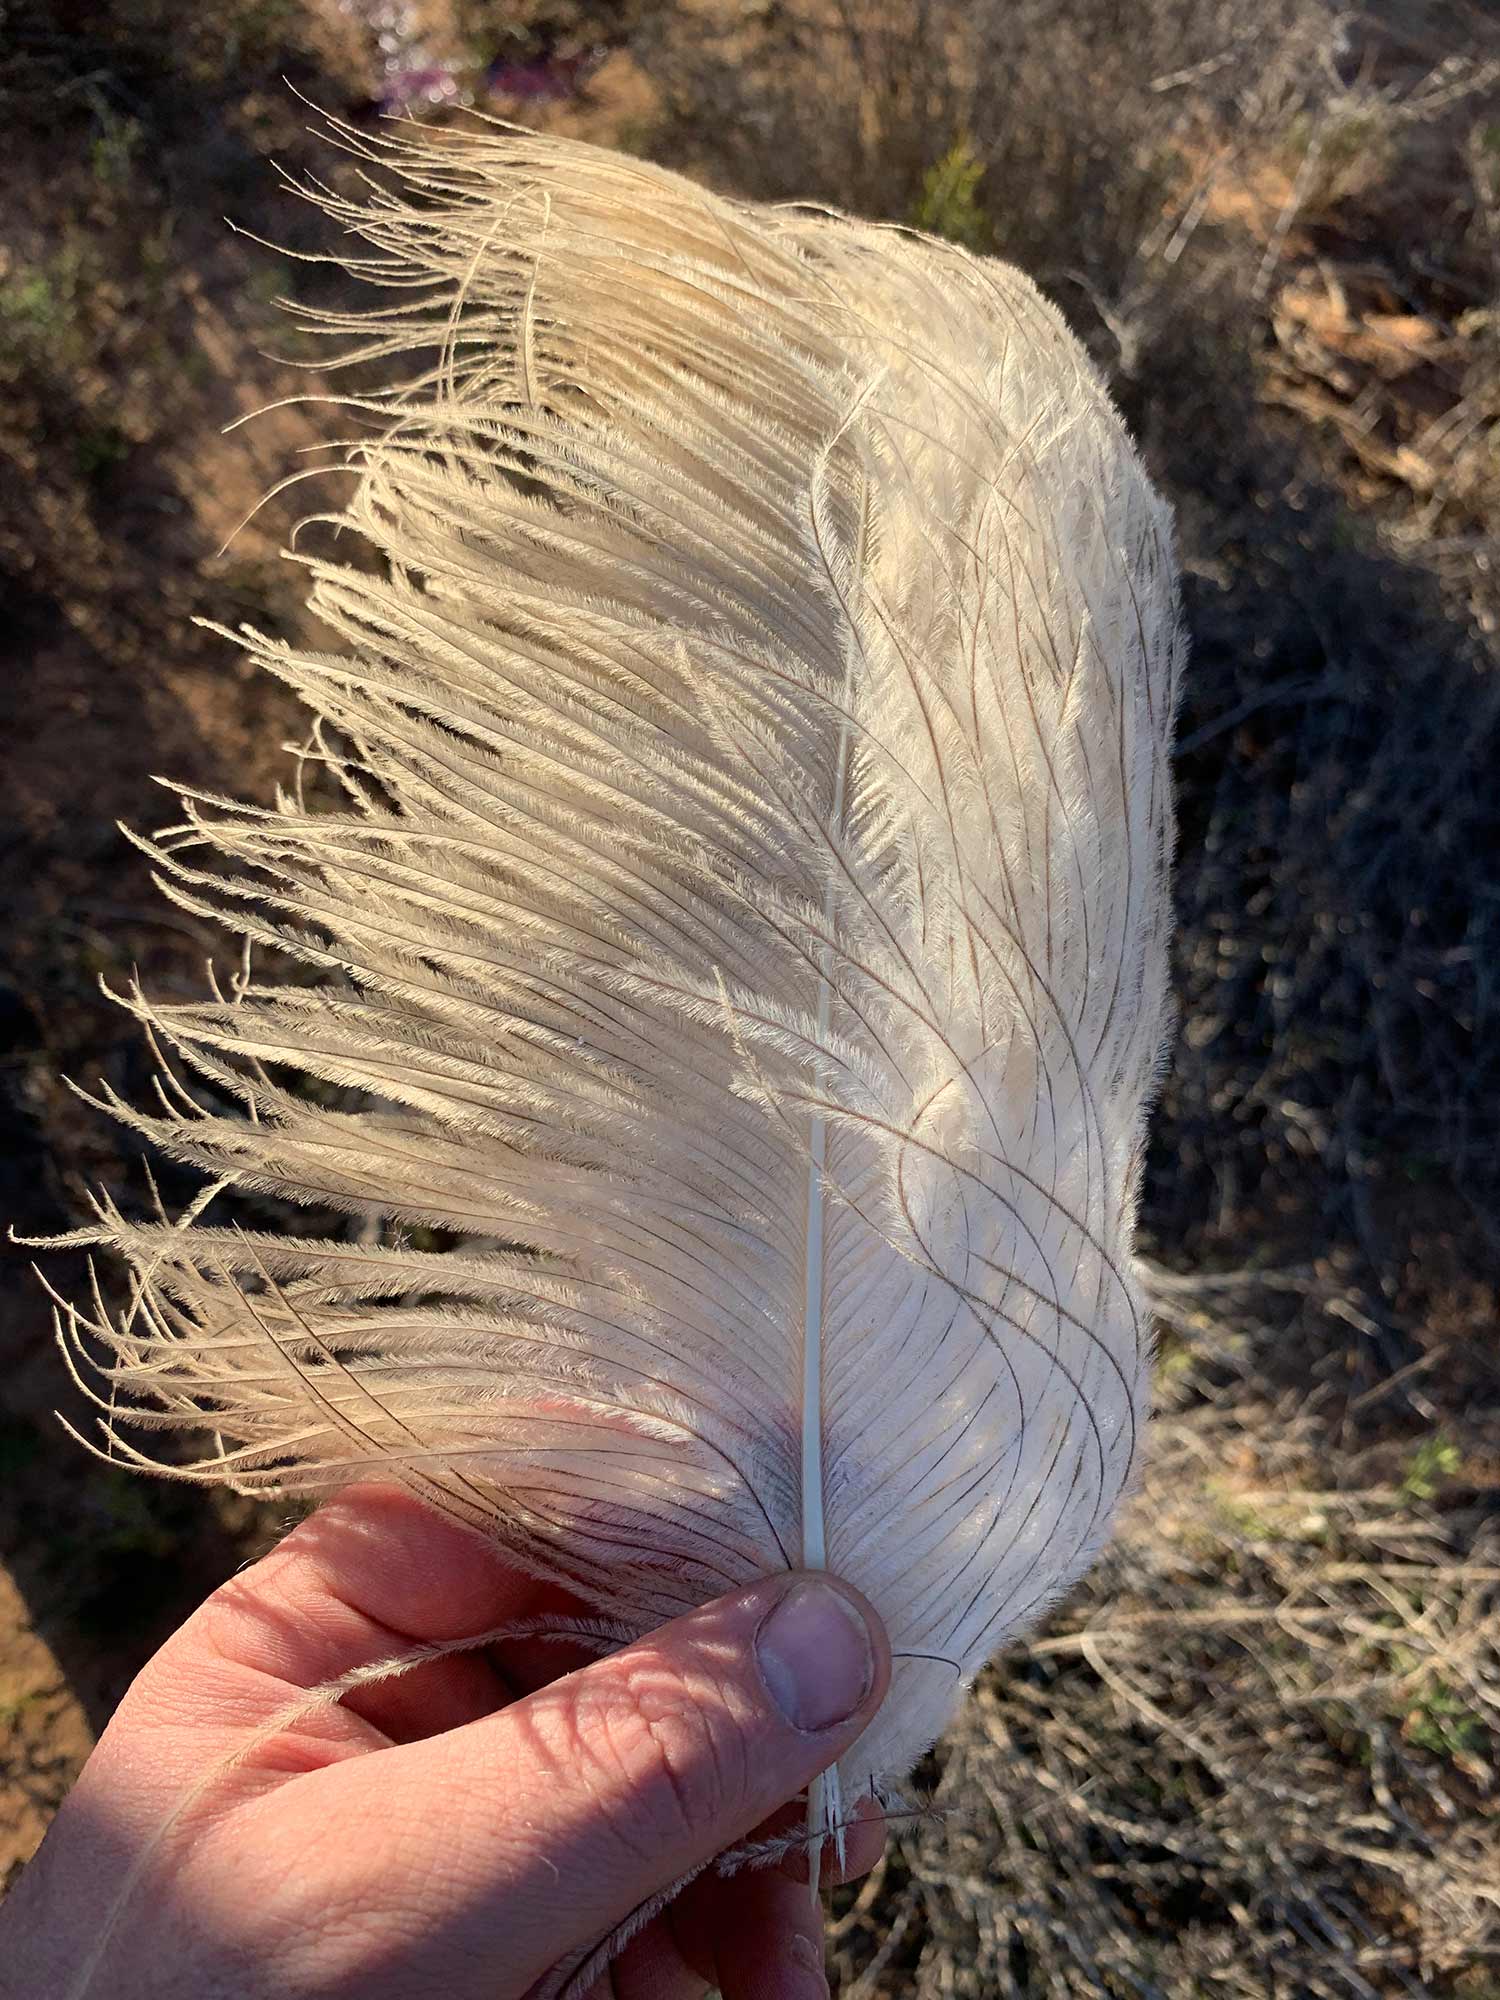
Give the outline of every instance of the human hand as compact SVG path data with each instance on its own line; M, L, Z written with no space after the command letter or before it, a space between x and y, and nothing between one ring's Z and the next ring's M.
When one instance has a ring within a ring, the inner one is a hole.
M213 1594L137 1677L0 1918L0 2000L440 2000L515 2000L683 1878L759 1830L796 1824L781 1808L855 1741L883 1697L890 1667L885 1637L864 1599L831 1579L778 1576L716 1601L617 1653L555 1678L579 1657L538 1636L446 1656L364 1686L268 1735L264 1725L307 1690L422 1643L462 1638L564 1609L562 1594L522 1577L476 1538L395 1489L358 1487L327 1505L263 1560ZM726 2000L816 2000L825 1993L820 1919L794 1861L732 1875L700 1874L634 1936L589 1993L624 2000L695 2000L716 1983ZM850 1829L848 1873L864 1872L880 1852L873 1818Z

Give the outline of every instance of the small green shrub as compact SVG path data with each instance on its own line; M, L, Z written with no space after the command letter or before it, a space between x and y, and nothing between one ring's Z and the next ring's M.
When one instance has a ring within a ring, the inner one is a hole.
M1462 1466L1462 1456L1457 1444L1441 1434L1422 1441L1413 1452L1401 1484L1401 1491L1406 1498L1416 1501L1429 1501L1435 1497L1444 1481L1457 1475Z
M95 178L101 187L111 192L118 192L126 186L143 133L141 123L134 118L116 116L106 108L101 113L99 129L90 147L90 165Z
M967 137L961 135L943 156L924 174L921 194L913 206L910 218L915 227L978 252L993 247L994 226L979 194L986 168Z
M1435 1676L1425 1683L1414 1700L1406 1718L1404 1733L1408 1741L1431 1754L1448 1758L1482 1756L1487 1747L1488 1732L1482 1719L1471 1704L1463 1700L1442 1677Z
M80 235L69 233L56 251L38 263L20 266L0 287L0 365L54 370L75 368L87 358L91 345L85 304L96 273L89 247Z
M81 428L73 440L74 461L80 476L91 481L101 479L128 457L131 442L116 424L102 423Z

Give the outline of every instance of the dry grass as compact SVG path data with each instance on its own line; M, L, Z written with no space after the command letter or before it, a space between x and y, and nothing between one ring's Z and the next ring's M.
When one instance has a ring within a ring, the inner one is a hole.
M901 1828L880 1875L841 1905L834 1936L846 1992L873 1995L1430 1995L1487 2000L1500 1993L1500 1391L1493 1334L1500 1225L1500 896L1495 887L1500 710L1500 41L1486 11L1451 0L1388 0L1357 14L1306 0L812 0L745 8L725 0L527 0L424 7L422 33L471 55L598 60L583 94L530 110L753 194L813 198L936 229L1025 263L1075 319L1179 510L1195 651L1182 727L1181 1038L1151 1160L1143 1239L1163 1327L1162 1406L1147 1482L1109 1559L1044 1631L997 1666L923 1775L935 1811ZM167 447L151 434L154 386L193 367L178 489L206 519L183 462L232 466L203 421L237 379L256 377L264 300L220 310L206 360L184 290L210 263L191 170L213 105L221 206L234 206L287 132L273 92L277 64L329 75L327 24L313 7L252 7L239 74L191 38L159 87L160 11L96 4L86 51L35 31L0 74L67 122L92 193L62 216L39 178L0 282L0 358L8 433L38 466L42 506L0 505L0 561L25 580L33 661L63 632L88 650L34 685L82 700L123 672L171 728L172 768L205 784L239 783L254 697L144 665L146 632L226 587L291 617L255 543L226 577L184 528L154 573L136 507ZM71 1114L49 1076L103 1065L129 1088L133 1059L89 983L137 958L186 984L200 941L171 938L117 847L82 843L25 770L31 869L11 884L19 1051L7 1072L15 1133L53 1177L27 1199L65 1212L84 1173L141 1193L130 1153ZM12 1539L36 1606L65 1556L26 1555L44 1506L76 1473L39 1428L45 1390L0 1434L33 1454L12 1486ZM160 310L137 252L89 206L175 220ZM99 1644L64 1611L55 1650L74 1671ZM130 750L126 778L161 762L149 739ZM48 1381L38 1320L28 1379Z
M1106 1562L1052 1627L991 1671L933 1764L933 1815L901 1831L879 1881L851 1900L836 1928L846 1993L997 1995L1363 1995L1442 1992L1481 1996L1500 1941L1500 1829L1493 1811L1493 1756L1500 1697L1500 1539L1488 1489L1469 1483L1458 1448L1438 1437L1398 1455L1378 1444L1331 1461L1317 1410L1255 1378L1254 1343L1281 1338L1281 1313L1262 1326L1256 1286L1245 1283L1205 1296L1196 1286L1159 1295L1173 1334L1147 1484Z

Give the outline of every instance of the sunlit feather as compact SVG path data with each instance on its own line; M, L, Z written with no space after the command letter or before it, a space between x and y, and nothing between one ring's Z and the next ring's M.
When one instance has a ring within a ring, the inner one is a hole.
M306 700L344 805L287 795L269 813L196 797L153 846L168 895L321 974L315 984L255 975L196 1005L128 998L177 1067L155 1111L110 1107L216 1183L345 1211L370 1225L344 1242L99 1213L94 1238L123 1252L137 1275L127 1310L72 1313L71 1348L102 1371L106 1449L145 1462L130 1426L195 1427L216 1440L189 1470L257 1492L321 1491L375 1470L394 1475L637 1632L759 1574L811 1561L849 1577L883 1613L897 1659L890 1698L839 1774L844 1799L900 1781L998 1642L1036 1618L1096 1552L1138 1455L1148 1338L1129 1260L1144 1118L1163 1050L1171 813L1168 755L1179 647L1169 523L1087 361L1056 313L1017 272L906 232L724 201L655 168L572 144L501 132L343 142L384 171L376 193L323 202L363 247L346 262L388 290L374 313L316 318L402 379L361 406L373 426L343 520L386 558L380 571L312 559L313 608L347 645L326 655L247 635L248 650ZM452 1232L453 1249L415 1249L414 1230Z

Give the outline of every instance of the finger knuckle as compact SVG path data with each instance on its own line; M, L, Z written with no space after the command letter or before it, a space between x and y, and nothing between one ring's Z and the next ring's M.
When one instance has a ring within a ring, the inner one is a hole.
M748 1790L748 1759L742 1735L723 1700L647 1674L632 1674L606 1694L583 1701L573 1720L584 1756L597 1770L599 1798L612 1808L616 1837L645 1854L659 1852L663 1845L683 1843L713 1828Z

